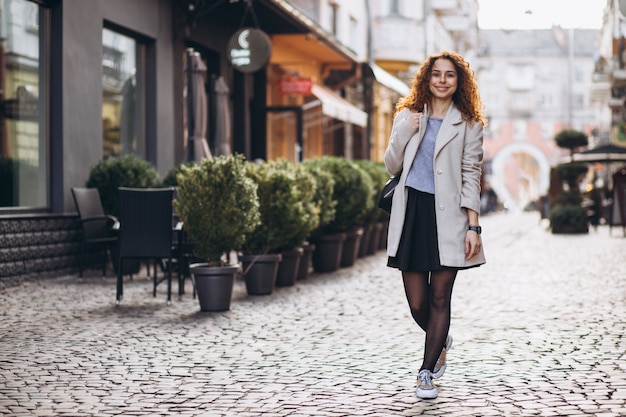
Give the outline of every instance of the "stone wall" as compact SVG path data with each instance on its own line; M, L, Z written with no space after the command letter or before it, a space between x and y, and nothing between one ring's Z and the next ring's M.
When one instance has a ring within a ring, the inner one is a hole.
M0 288L15 285L29 278L35 279L47 276L56 275L78 271L80 244L82 237L82 231L77 215L38 215L12 216L6 219L0 218Z

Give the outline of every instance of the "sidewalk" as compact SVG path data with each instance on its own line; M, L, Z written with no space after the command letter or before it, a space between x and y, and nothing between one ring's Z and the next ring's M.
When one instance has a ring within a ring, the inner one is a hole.
M153 299L150 281L136 278L125 283L123 304L115 307L115 278L100 279L98 270L89 271L81 282L76 275L26 284L0 292L0 415L15 416L331 416L626 416L626 241L619 228L602 227L585 235L551 235L535 213L489 215L481 218L487 265L459 273L453 298L452 332L455 342L448 356L448 370L438 384L441 393L436 400L424 401L414 397L414 383L423 348L423 336L409 316L399 273L386 267L383 250L335 273L315 274L291 287L278 288L269 296L247 296L243 281L237 280L230 312L202 314L189 289L181 302L175 297L168 308L163 284Z

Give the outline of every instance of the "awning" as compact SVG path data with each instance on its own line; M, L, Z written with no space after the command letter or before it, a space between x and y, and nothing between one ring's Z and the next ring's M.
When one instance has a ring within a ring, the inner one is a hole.
M403 97L408 95L410 92L410 87L404 82L398 78L394 76L375 64L368 64L370 67L375 78L377 82L394 91Z
M363 127L367 126L367 113L358 108L351 103L328 88L314 84L310 93L318 99L303 106L306 109L316 106L316 102L320 102L322 107L322 113L326 116Z

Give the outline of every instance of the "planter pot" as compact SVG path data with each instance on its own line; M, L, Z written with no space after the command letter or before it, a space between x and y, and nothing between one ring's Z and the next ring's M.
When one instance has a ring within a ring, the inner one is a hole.
M552 233L555 234L584 234L588 233L588 227L587 225L583 226L580 226L566 224L561 226L552 228Z
M346 238L346 233L337 233L333 234L323 235L314 240L315 248L312 259L314 270L318 272L326 272L335 271L339 269L343 248L343 243Z
M209 266L203 263L199 263L190 265L190 272L194 279L198 296L201 311L222 311L229 310L231 301L234 282L236 273L239 269L239 265L220 266Z
M379 249L381 237L381 234L383 230L383 223L377 223L373 225L372 232L372 236L370 242L366 251L367 254L372 254L376 253Z
M304 252L302 248L298 247L293 249L281 252L282 260L279 265L276 282L276 286L291 286L295 284L301 258Z
M276 283L278 268L282 258L281 254L266 254L262 255L242 255L238 257L242 264L242 274L245 279L246 287L248 295L266 295L272 293Z
M314 244L306 242L302 247L303 253L300 259L297 275L297 279L306 279L309 275L311 270L312 262L312 256L314 251L316 247Z
M363 234L361 238L361 242L359 246L359 250L358 255L359 258L365 257L367 255L367 251L370 245L372 233L372 229L374 225L370 224L364 226L363 230ZM376 245L378 245L378 241L376 241Z
M340 265L342 267L348 267L354 265L356 259L358 255L361 240L363 233L363 227L358 227L350 230L346 233L346 237L343 248Z
M387 238L389 225L389 221L386 221L381 223L382 225L382 229L380 235L380 240L379 249L384 251L387 247Z

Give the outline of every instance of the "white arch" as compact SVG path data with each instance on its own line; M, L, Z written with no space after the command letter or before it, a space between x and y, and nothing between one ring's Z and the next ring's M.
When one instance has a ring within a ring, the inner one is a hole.
M549 186L550 171L551 167L548 158L539 148L532 144L525 142L516 142L506 146L497 153L492 161L492 174L487 177L489 183L507 208L511 209L515 208L515 200L511 195L505 184L505 167L506 163L511 156L516 153L522 153L530 155L538 164L540 172L539 181L540 181L538 189L543 196L547 193Z

